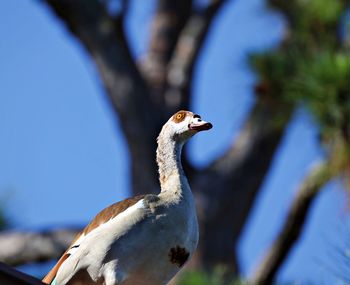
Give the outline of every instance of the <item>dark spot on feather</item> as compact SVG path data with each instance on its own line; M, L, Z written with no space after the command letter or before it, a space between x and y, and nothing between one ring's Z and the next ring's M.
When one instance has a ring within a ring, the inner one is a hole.
M178 265L178 267L182 267L189 257L189 252L184 248L177 245L176 247L171 248L168 255L171 262L172 263Z

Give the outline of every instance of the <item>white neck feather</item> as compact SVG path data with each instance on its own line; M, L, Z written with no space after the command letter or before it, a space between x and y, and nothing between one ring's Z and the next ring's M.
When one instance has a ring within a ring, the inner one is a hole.
M181 162L181 151L184 143L175 141L170 134L171 130L165 126L164 126L158 138L157 159L159 170L159 176L161 188L161 192L168 192L168 193L179 197L183 195L185 191L190 191L187 180L184 173Z

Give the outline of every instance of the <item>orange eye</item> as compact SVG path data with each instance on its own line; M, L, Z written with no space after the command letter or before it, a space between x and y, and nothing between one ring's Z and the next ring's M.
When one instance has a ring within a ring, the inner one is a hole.
M186 116L186 112L182 111L180 111L176 113L173 117L173 119L175 123L179 123L183 121Z
M176 119L180 120L181 119L182 119L184 115L182 114L184 113L180 113L176 115Z

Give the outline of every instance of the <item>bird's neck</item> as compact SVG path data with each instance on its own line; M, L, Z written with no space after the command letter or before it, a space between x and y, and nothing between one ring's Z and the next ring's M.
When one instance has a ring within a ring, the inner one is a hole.
M170 195L175 198L180 198L189 194L190 190L185 174L182 167L181 160L181 152L183 144L170 139L166 139L161 136L158 139L157 157L157 161L159 169L159 177L161 188L162 194L166 194Z

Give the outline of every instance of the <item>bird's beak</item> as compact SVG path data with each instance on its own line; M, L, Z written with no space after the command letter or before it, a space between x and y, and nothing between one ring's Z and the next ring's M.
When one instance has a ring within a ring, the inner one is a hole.
M201 120L197 120L196 122L192 122L189 124L189 128L190 130L201 131L208 130L212 128L214 126L209 122L208 122Z

